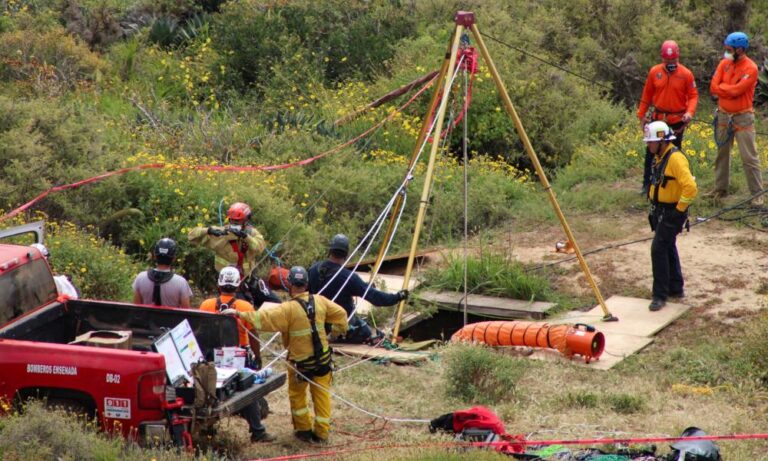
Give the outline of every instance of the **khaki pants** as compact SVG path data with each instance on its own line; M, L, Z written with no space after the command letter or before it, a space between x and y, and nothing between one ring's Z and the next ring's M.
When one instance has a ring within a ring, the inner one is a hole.
M321 387L311 385L306 381L297 376L293 370L288 369L288 392L294 429L298 431L304 431L313 430L314 434L321 439L327 440L329 435L331 412L331 398L328 391L331 387L332 381L332 371L323 376L314 376L313 381ZM312 397L315 415L313 429L313 422L307 399L307 389Z
M729 183L730 155L735 138L738 145L749 190L752 196L763 189L760 160L756 147L754 125L754 113L729 114L724 112L718 112L717 125L717 139L722 140L727 136L726 132L731 118L733 122L733 135L724 145L719 147L715 167L715 191L727 192Z

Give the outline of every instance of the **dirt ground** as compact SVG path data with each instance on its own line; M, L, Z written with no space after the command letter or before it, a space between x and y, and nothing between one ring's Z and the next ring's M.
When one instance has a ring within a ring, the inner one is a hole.
M692 306L691 312L658 334L656 342L609 372L596 372L575 366L538 362L531 364L531 372L519 384L518 398L492 407L504 419L508 432L529 434L532 438L676 435L690 424L702 427L714 434L762 432L768 413L768 397L763 392L722 386L697 388L685 385L685 377L669 372L659 373L655 364L668 359L668 350L685 349L681 337L698 332L705 337L724 324L733 332L733 324L753 316L756 311L767 307L768 277L768 234L725 222L713 221L698 225L679 237L679 248L686 284L686 297L681 301ZM365 362L334 377L334 391L365 409L384 415L409 418L432 418L467 404L444 398L442 361L438 358L418 367L377 365ZM605 297L619 295L650 298L651 277L650 240L588 255L587 260ZM332 449L388 444L432 443L438 440L427 432L425 424L383 423L339 401L334 402ZM223 424L220 434L230 441L224 445L239 447L236 456L247 459L318 451L317 447L306 446L293 438L285 387L268 396L274 413L266 422L268 429L279 437L277 442L267 446L247 445L244 422L234 417ZM600 218L583 216L570 219L583 252L611 244L653 236L638 212L629 215ZM554 253L555 242L565 237L558 225L523 232L501 231L491 239L493 249L532 265L555 262L569 256ZM557 265L555 288L588 299L591 293L576 261ZM768 443L758 442L722 442L724 460L768 460ZM347 456L343 459L423 459L419 450L408 452L375 452ZM609 403L617 398L636 398L640 409L627 413L611 409ZM573 407L573 396L584 394L602 402L593 407ZM343 357L336 360L341 367L351 362Z
M678 237L678 248L685 281L686 296L681 302L695 308L703 308L703 314L729 322L741 312L758 310L766 307L766 286L768 282L768 233L715 220L697 225ZM650 299L652 278L649 240L587 255L586 260L605 297L616 294L646 298ZM507 237L507 245L513 256L522 262L533 264L550 263L571 256L554 253L555 242L564 238L564 234L558 226L547 229L515 235L511 241ZM595 225L610 227L625 236L617 240L606 241L587 237L581 240L577 232L576 239L584 253L611 243L626 242L653 236L646 223L620 218L603 220ZM569 285L568 289L587 295L591 292L582 275L573 278L572 274L580 272L577 261L561 264L568 271L558 282Z

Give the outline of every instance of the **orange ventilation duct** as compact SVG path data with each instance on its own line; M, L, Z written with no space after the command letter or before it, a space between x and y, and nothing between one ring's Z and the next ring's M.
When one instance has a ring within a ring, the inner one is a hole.
M452 336L452 341L480 342L492 346L524 346L536 348L551 348L570 358L576 355L582 356L587 364L593 359L597 360L603 352L605 347L605 336L593 327L585 324L563 325L552 325L542 322L514 321L487 321L465 325Z

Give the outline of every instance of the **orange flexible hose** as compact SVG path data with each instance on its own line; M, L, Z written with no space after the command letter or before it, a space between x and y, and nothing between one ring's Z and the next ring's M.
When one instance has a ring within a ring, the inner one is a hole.
M484 343L490 346L523 346L527 347L557 349L561 354L571 357L575 355L581 355L588 364L593 359L597 360L605 349L605 336L590 326L582 324L570 325L551 325L545 322L511 321L485 321L466 325L455 333L452 337L452 341L456 342L460 341Z

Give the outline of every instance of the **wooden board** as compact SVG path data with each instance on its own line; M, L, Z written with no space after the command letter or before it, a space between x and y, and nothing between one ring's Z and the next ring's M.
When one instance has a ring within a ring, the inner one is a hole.
M691 307L677 303L667 303L660 311L652 312L648 310L649 300L618 296L613 296L605 301L609 312L618 318L619 322L602 322L603 312L599 305L587 312L569 312L560 317L553 319L549 322L553 324L564 323L584 323L592 325L605 335L606 343L605 351L599 360L587 364L581 359L575 358L572 362L581 366L601 370L607 370L631 355L638 352L654 341L654 335L683 315ZM570 360L553 350L537 350L530 356L535 359L552 360Z
M615 333L649 337L654 335L683 315L691 307L683 304L668 302L660 311L654 312L649 311L648 306L651 300L618 296L613 296L606 300L606 306L611 314L619 318L618 322L602 322L603 313L601 307L597 306L581 315L570 313L561 322L559 318L552 319L549 323L586 323L594 326L603 333Z
M600 370L607 370L611 368L622 361L627 357L638 352L653 342L655 338L632 335L613 333L604 333L606 341L606 348L599 360L595 361L594 360L587 364L582 358L577 356L572 359L567 358L555 350L549 349L543 350L537 350L529 356L535 359L552 361L569 362L575 365L588 368Z
M504 298L470 294L467 298L467 309L468 313L481 316L487 316L504 319L521 319L526 318L543 319L548 311L557 305L547 302L533 302ZM463 293L423 291L418 294L421 299L436 303L441 310L456 310L463 311Z
M385 360L395 363L404 364L413 364L419 362L425 361L429 359L429 353L409 352L393 351L381 348L358 344L351 344L335 343L331 345L335 353L341 353L358 357L365 358L372 357L376 359Z

